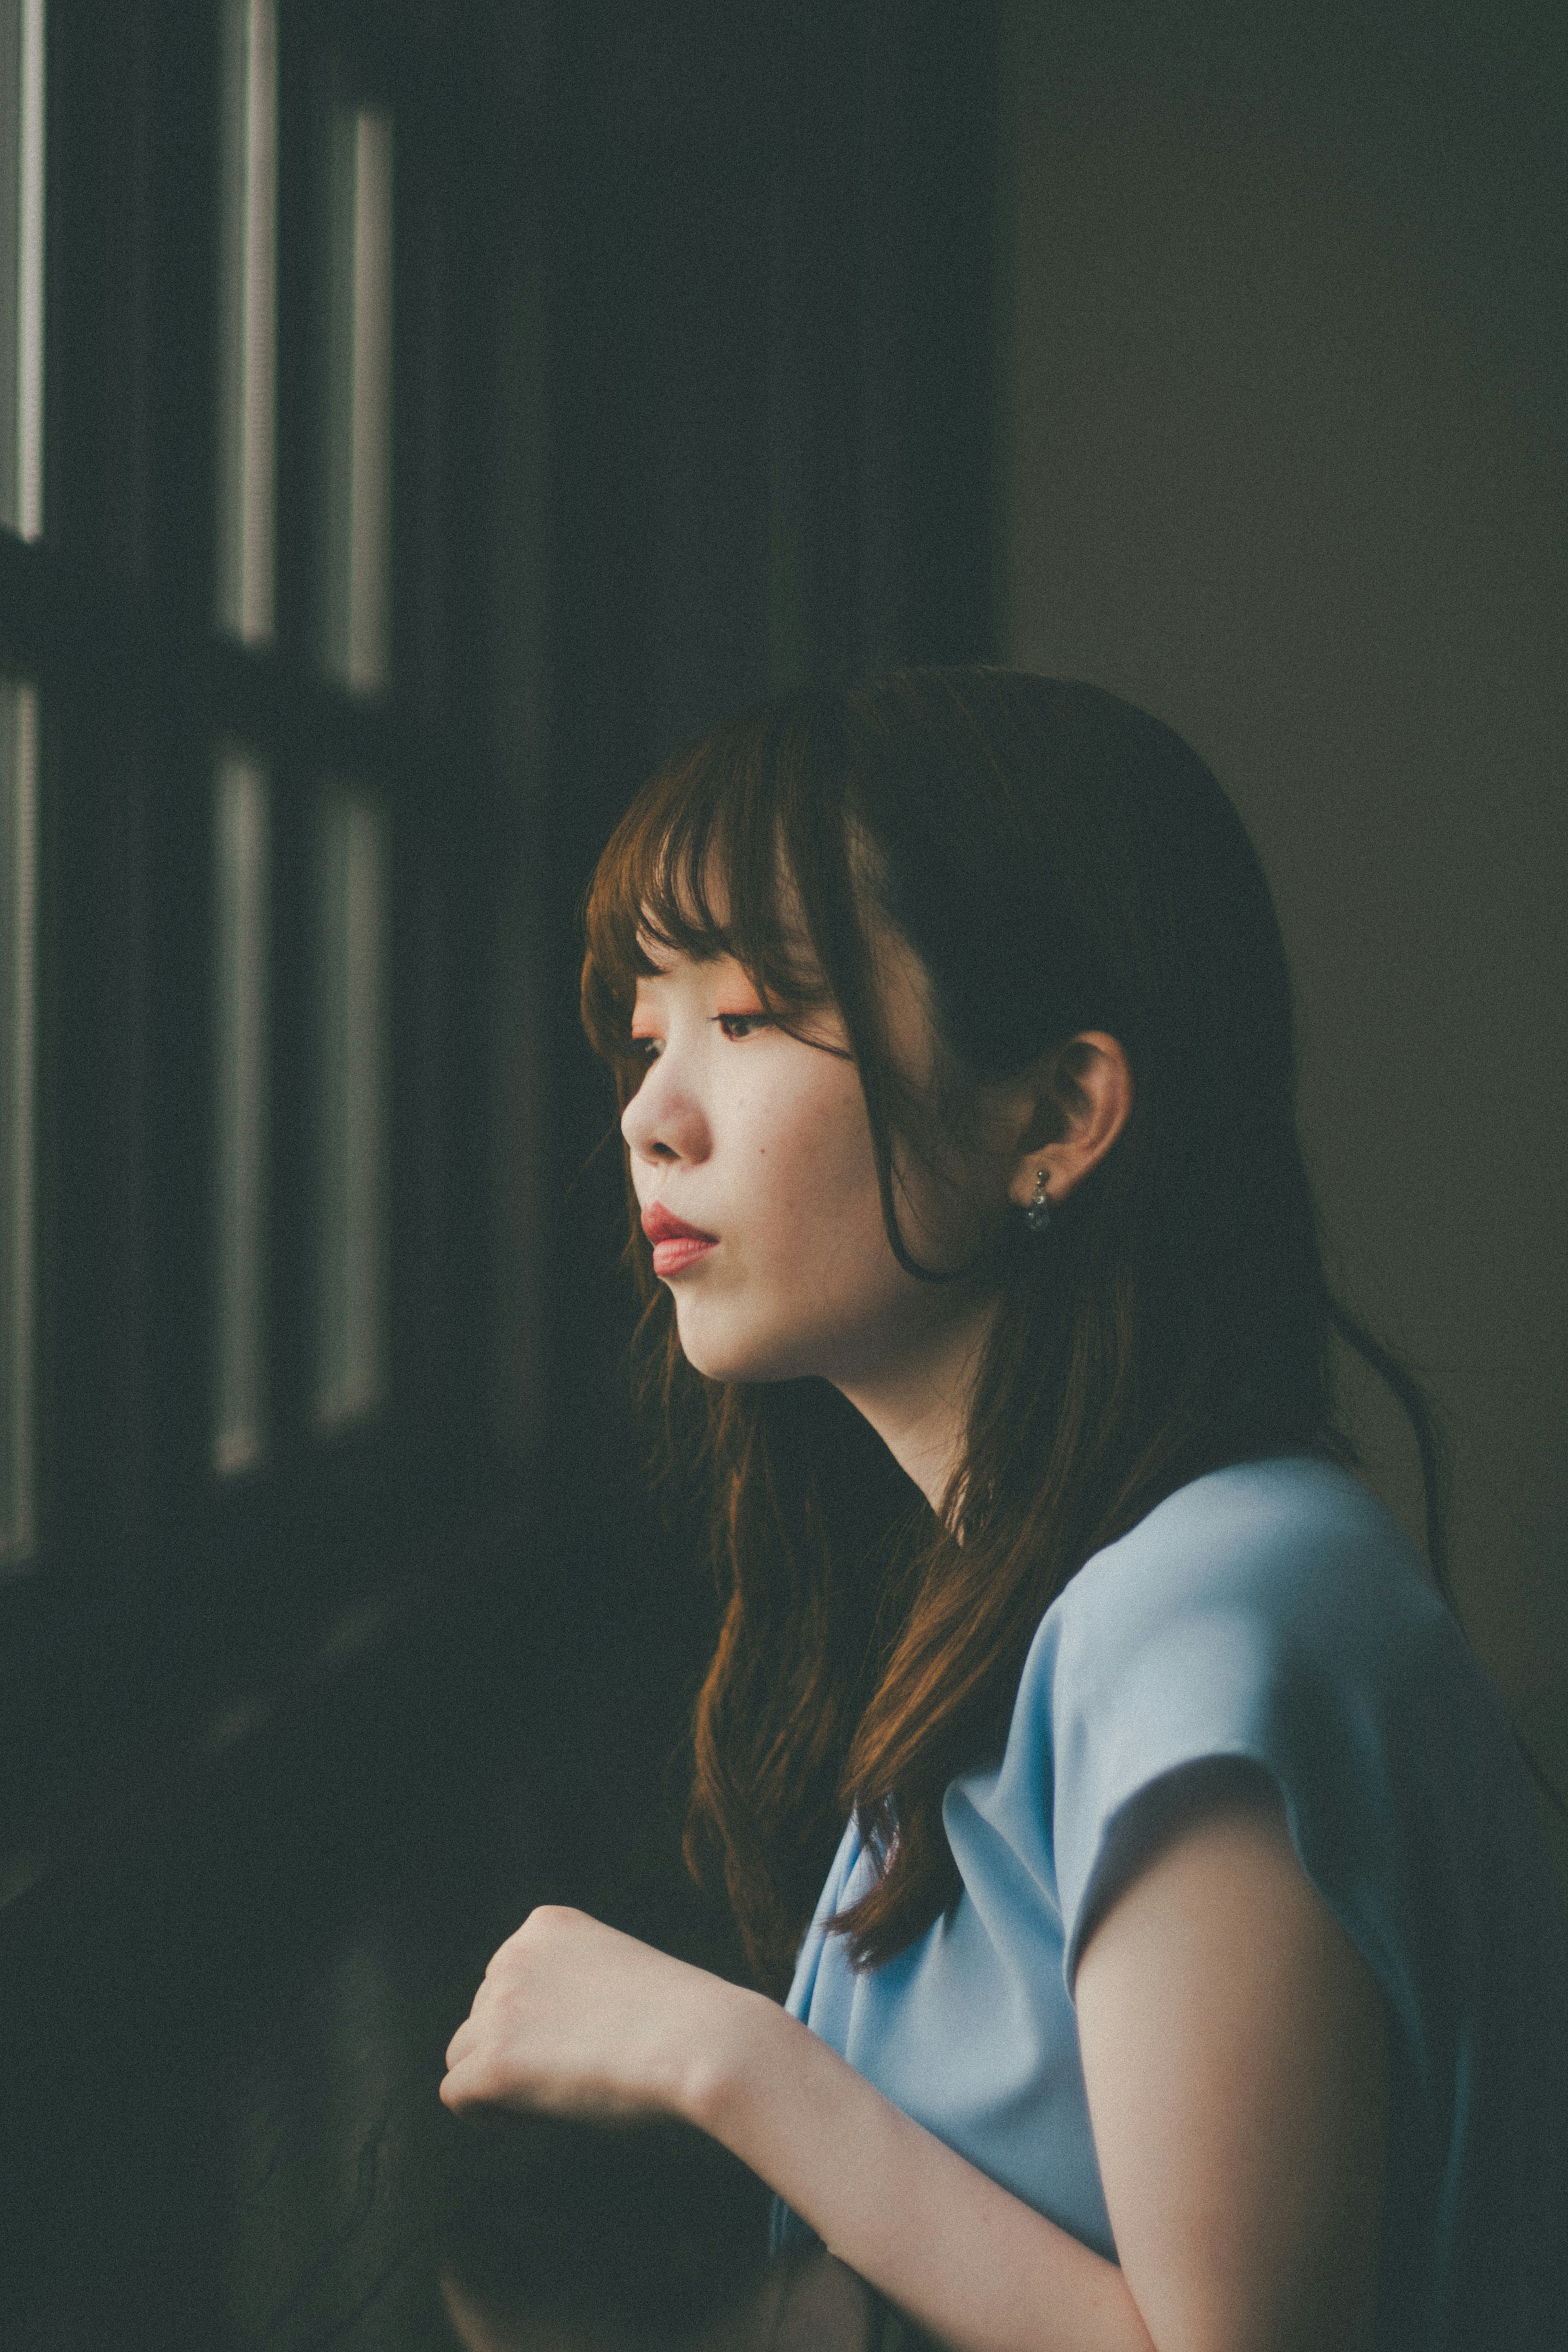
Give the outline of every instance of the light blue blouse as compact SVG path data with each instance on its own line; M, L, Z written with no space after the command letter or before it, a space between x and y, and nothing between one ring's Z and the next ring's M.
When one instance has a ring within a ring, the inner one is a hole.
M1381 1983L1391 2020L1391 2136L1377 2347L1508 2347L1513 2352L1568 2345L1568 1928L1506 1718L1416 1551L1388 1513L1348 1474L1314 1459L1285 1458L1227 1467L1183 1487L1084 1566L1044 1615L1028 1654L1000 1767L963 1774L946 1788L943 1819L965 1889L956 1909L888 1965L857 1975L823 1923L866 1890L871 1864L852 1821L802 1947L787 2006L900 2106L1019 2197L1110 2258L1115 2257L1084 2095L1071 1987L1083 1931L1156 1782L1205 1759L1246 1759L1274 1778L1301 1866ZM780 2207L775 2239L787 2242L802 2226Z

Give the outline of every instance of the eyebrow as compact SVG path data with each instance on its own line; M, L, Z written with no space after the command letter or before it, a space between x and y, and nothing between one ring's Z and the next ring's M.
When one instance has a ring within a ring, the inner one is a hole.
M730 945L716 946L708 953L683 949L640 932L638 945L652 964L654 955L663 954L669 961L636 973L629 1015L634 1019L641 992L669 978L680 961L686 959L698 967L732 961L764 1011L770 1003L815 1011L837 1002L812 942L805 930L793 928L776 941L785 987L773 992Z
M632 1010L644 992L656 987L661 982L668 980L672 975L668 969L649 974L637 975L632 1001ZM735 962L738 982L760 999L763 993L753 975L738 959L726 959Z

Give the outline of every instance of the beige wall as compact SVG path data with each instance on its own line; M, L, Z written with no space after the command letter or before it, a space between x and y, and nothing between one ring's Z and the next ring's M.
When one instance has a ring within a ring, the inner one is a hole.
M1207 757L1240 807L1270 875L1295 973L1304 1045L1302 1126L1343 1291L1429 1378L1457 1441L1456 1586L1477 1647L1521 1719L1555 1755L1568 1693L1568 1232L1563 1180L1568 842L1568 477L1552 402L1564 399L1529 290L1497 289L1494 241L1552 248L1527 182L1532 121L1508 142L1508 79L1452 57L1418 88L1395 58L1382 95L1280 40L1207 78L1201 54L1177 54L1157 11L1118 10L1116 40L1072 27L1073 8L1013 0L1005 90L1012 172L1004 198L1003 599L1009 660L1105 684L1166 718ZM1414 1524L1415 1462L1396 1418L1364 1393L1358 1407L1377 1484Z

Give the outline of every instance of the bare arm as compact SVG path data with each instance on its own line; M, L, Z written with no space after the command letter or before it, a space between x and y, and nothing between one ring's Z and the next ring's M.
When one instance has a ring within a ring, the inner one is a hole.
M705 2083L694 2085L688 2115L760 2174L837 2255L954 2352L1147 2352L1150 2339L1121 2271L1003 2189L898 2109L818 2038L769 2004L758 2001Z
M1239 1793L1166 1840L1107 1911L1084 1949L1074 1983L1082 2060L1102 2180L1123 2269L1160 2352L1203 2347L1352 2347L1368 2339L1376 2284L1387 2137L1388 2057L1384 2001L1370 1971L1302 1873L1272 1790Z
M489 2100L591 2116L679 2114L712 2134L767 2180L839 2255L953 2352L1272 2352L1353 2344L1375 2280L1387 2074L1380 2000L1368 1972L1303 1877L1276 1807L1239 1801L1205 1813L1148 1858L1100 1920L1082 1958L1076 1987L1086 2084L1120 2270L1015 2198L903 2114L809 2031L768 2002L570 1913L537 1913L497 1957L471 2018L453 2042L444 2095L455 2108Z

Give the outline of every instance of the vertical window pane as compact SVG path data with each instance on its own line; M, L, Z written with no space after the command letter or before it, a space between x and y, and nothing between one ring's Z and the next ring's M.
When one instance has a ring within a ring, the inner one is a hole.
M0 524L31 541L42 530L45 0L0 0Z
M0 1566L19 1566L33 1547L35 1517L34 1450L35 1153L36 1045L37 708L32 688L0 680Z
M366 794L331 786L321 803L318 835L317 1341L315 1408L319 1424L329 1429L375 1410L385 1394L387 1158L387 955L389 864L384 814Z
M265 774L256 761L232 750L219 760L215 791L215 1147L216 1202L214 1467L225 1474L256 1465L265 1450L267 1406L267 1329L270 868L268 789Z
M246 643L266 643L273 635L276 340L277 56L274 0L224 0L223 86L218 478L217 624Z
M392 252L392 124L384 111L343 107L332 115L328 173L328 353L325 468L322 658L328 670L354 690L373 690L386 685L390 663L390 574Z

